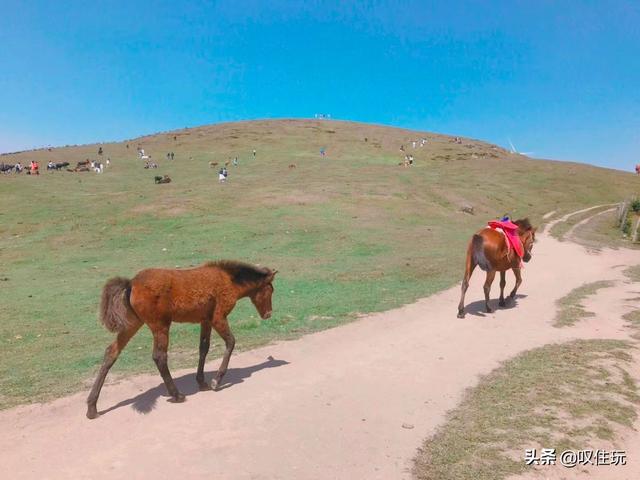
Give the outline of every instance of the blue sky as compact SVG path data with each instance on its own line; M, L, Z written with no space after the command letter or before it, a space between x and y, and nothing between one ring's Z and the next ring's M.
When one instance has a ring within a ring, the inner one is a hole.
M640 161L640 1L551 1L333 2L231 1L227 2L133 1L60 2L0 0L0 152L37 146L70 144L130 138L141 134L218 122L261 118L310 117L319 112L330 113L333 118L378 123L479 138L505 146L510 138L521 151L533 151L537 157L575 160L627 170Z

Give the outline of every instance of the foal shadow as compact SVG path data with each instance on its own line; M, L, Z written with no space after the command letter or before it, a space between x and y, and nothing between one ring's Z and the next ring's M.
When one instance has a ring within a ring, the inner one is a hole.
M515 298L505 298L506 306L500 307L498 303L498 299L494 299L489 301L489 305L494 311L503 310L508 310L512 309L516 307L520 298L526 298L528 295L520 294L516 294ZM465 308L465 313L475 316L482 317L486 317L485 300L480 300L468 304Z
M113 406L99 412L101 415L126 406L131 405L134 410L142 414L149 414L156 406L157 402L160 397L169 397L164 383L160 383L159 385L136 396L120 402ZM223 379L224 384L219 386L217 390L225 389L237 384L243 383L245 379L251 377L254 373L264 369L273 368L289 364L289 362L282 360L277 360L270 356L265 361L259 364L244 368L229 368ZM179 391L187 397L200 392L198 385L195 379L195 373L174 378L174 381ZM205 381L210 384L216 371L209 373L205 373Z

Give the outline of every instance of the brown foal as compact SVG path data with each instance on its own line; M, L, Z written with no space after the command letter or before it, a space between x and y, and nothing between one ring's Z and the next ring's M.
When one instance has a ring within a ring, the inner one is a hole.
M524 254L522 260L509 246L504 234L491 228L487 227L474 234L471 241L468 245L464 277L462 283L460 302L458 308L458 318L465 318L464 301L470 278L476 266L487 272L484 285L485 305L487 313L493 312L489 304L489 298L491 286L497 272L500 272L500 293L499 306L505 306L504 291L506 283L506 271L512 269L516 279L515 285L508 298L514 299L518 289L522 282L521 271L521 260L528 263L531 258L533 246L535 239L536 228L532 227L527 218L514 221L518 228L518 235L523 246Z
M272 312L273 281L276 271L239 262L229 261L209 262L193 269L149 269L141 271L131 280L119 277L108 280L103 289L100 308L100 320L110 332L117 332L117 338L107 347L103 363L87 400L87 417L91 419L98 417L97 401L108 372L128 342L145 323L153 334L153 359L162 377L172 401L181 403L186 398L178 390L171 376L168 365L169 330L172 322L201 324L198 370L195 378L201 390L214 389L220 386L235 345L235 339L230 329L227 318L239 299L249 297L263 319L268 319ZM215 378L210 387L204 381L204 366L209 347L212 327L225 342L226 350Z

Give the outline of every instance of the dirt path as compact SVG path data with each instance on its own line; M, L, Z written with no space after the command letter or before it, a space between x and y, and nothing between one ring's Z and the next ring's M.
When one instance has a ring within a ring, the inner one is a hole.
M573 328L552 328L556 300L583 283L612 278L622 284L622 266L640 264L640 251L606 250L594 255L577 245L540 235L532 260L523 272L524 282L517 303L488 315L481 313L483 276L476 273L469 288L466 319L457 319L458 286L402 308L369 316L351 324L292 341L280 343L233 356L228 376L231 386L218 392L195 392L194 369L174 372L178 385L188 397L186 404L167 403L159 375L139 376L106 386L98 406L105 414L92 422L85 418L84 392L43 405L24 406L0 412L0 465L15 478L118 478L313 479L393 479L410 477L410 461L421 441L443 421L445 413L459 402L465 388L475 385L480 374L488 373L504 360L524 350L552 342L582 337L622 337L627 334L619 318L620 311L599 307L600 314ZM602 301L619 304L619 294L613 289ZM207 368L216 369L218 362L210 361ZM514 281L509 274L508 289ZM492 296L497 297L497 281Z

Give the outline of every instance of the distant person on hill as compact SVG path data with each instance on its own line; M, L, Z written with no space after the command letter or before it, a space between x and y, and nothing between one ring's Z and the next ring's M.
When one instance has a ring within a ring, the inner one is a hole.
M252 154L253 152L253 157L256 157L256 151L254 148L253 150Z
M167 152L166 156L167 160L170 160L170 152Z
M233 161L233 165L236 166L238 166L238 159L236 156Z
M16 173L21 173L23 169L23 167L19 161L15 166L14 168L15 168Z
M98 155L103 155L103 151L102 147L99 147L98 151Z
M320 149L320 154L323 158L324 157L326 153L325 154L325 149L324 147Z
M640 175L640 164L637 164L635 168L636 174Z
M174 160L174 152L171 152L171 160Z
M39 166L37 161L31 161L30 167L31 173L31 175L39 175Z

